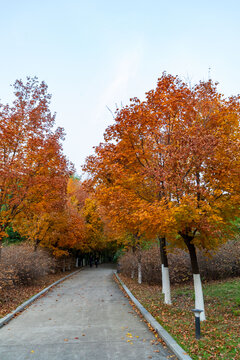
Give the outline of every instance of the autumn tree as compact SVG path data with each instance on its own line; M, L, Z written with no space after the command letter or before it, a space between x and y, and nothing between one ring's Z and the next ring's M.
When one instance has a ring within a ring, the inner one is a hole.
M62 195L61 199L65 199L62 208L57 212L50 212L47 222L50 226L49 227L48 233L40 243L41 245L50 249L55 256L59 257L73 253L77 254L77 257L92 252L100 252L105 246L105 238L103 228L103 223L100 216L96 202L87 192L81 180L75 177L69 177L66 190L66 196Z
M86 168L100 184L104 184L108 187L120 187L125 197L131 193L141 204L137 211L138 215L134 219L141 218L140 232L153 239L159 237L163 273L162 277L166 303L171 303L168 265L166 247L166 235L171 229L168 225L172 219L171 212L170 193L165 180L167 150L170 143L170 136L171 126L170 119L182 111L183 99L189 96L189 89L178 81L175 87L173 76L163 76L160 82L157 94L152 91L147 94L148 98L147 102L140 102L137 98L132 99L131 105L117 111L114 124L105 131L105 143L96 148L96 156L88 158ZM109 203L114 201L112 196ZM171 92L168 91L171 86Z
M14 91L15 99L12 106L6 105L0 105L0 160L1 164L0 173L0 250L2 245L2 240L7 228L19 214L38 203L46 201L53 192L51 190L49 196L49 189L59 189L63 190L67 179L71 171L71 167L62 152L61 142L64 137L63 128L54 129L55 119L55 115L52 116L49 108L51 96L47 93L47 85L43 82L40 84L36 78L28 78L25 84L20 80L17 80L14 85Z
M84 214L84 209L85 203L88 197L88 194L85 189L81 180L75 177L70 177L68 182L67 191L67 205L66 209L68 216L70 219L70 223L68 228L68 232L69 232L68 236L72 241L73 245L72 248L76 250L78 253L83 254L89 252L89 246L86 235L86 230Z
M204 249L207 251L216 249L233 235L233 221L239 213L239 206L240 202L239 191L240 160L239 123L239 97L232 97L225 100L222 95L217 92L217 87L209 80L208 82L201 82L192 89L191 98L185 106L186 111L184 115L175 120L175 128L172 132L172 140L170 152L171 158L168 167L168 174L174 176L169 182L171 190L175 216L177 233L176 241L183 241L189 252L191 260L196 297L196 308L204 309L204 307L196 248ZM204 311L201 315L201 320L205 319Z
M56 190L56 188L49 189L49 192L41 203L33 204L33 206L28 208L27 213L22 212L14 222L14 226L32 242L34 243L35 250L40 246L48 248L52 253L56 257L68 256L70 253L85 252L89 251L89 246L86 240L86 232L83 211L87 194L83 187L81 181L72 176L67 179L64 188Z
M91 175L95 184L100 186L104 194L107 188L120 187L127 197L131 191L144 205L137 210L141 220L141 232L154 234L161 239L162 259L163 264L167 263L165 238L173 246L185 247L189 250L193 273L196 298L195 306L204 310L202 290L196 253L196 248L214 250L231 235L233 221L239 210L239 97L223 98L212 82L201 82L192 89L177 77L164 74L159 80L156 89L147 93L145 102L134 98L129 106L117 111L114 124L105 131L105 143L96 147L95 156L89 157L85 168ZM112 198L108 196L108 202L113 202ZM121 212L120 207L115 216ZM203 312L201 319L206 318Z

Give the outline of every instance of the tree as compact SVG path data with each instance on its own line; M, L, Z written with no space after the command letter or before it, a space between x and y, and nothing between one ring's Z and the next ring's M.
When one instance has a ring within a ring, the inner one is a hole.
M15 82L14 87L15 100L12 107L5 105L0 105L0 160L1 164L0 173L0 253L1 255L2 240L5 234L7 228L19 214L27 210L29 207L42 202L46 199L50 188L63 188L66 180L72 170L71 166L62 153L62 149L61 142L64 137L63 128L58 128L53 130L55 119L51 114L49 107L51 97L47 91L47 85L43 82L39 84L36 78L28 78L25 85L20 79Z
M84 217L82 212L87 196L86 192L83 188L82 183L76 178L70 177L65 183L63 188L56 191L56 188L50 189L43 202L35 204L31 207L29 207L27 213L22 212L17 218L14 223L18 230L26 236L34 243L35 251L39 245L50 249L55 257L68 256L70 252L77 251L85 252L89 250L89 246L86 240L86 233Z
M171 303L168 265L166 247L166 235L170 231L169 222L173 221L169 199L171 195L166 185L166 161L167 151L170 141L171 124L169 120L172 116L176 116L182 108L183 99L189 96L189 89L173 77L164 75L160 81L157 95L152 91L147 94L147 101L142 103L136 98L132 99L131 105L117 111L114 124L105 131L105 143L96 148L96 156L88 158L86 168L96 179L110 187L115 186L121 187L125 197L130 191L142 203L137 212L141 218L141 232L148 235L150 239L159 238L163 275L163 287L165 294L165 303ZM153 208L162 209L153 212ZM171 94L167 93L171 86ZM110 202L114 201L112 196ZM119 208L117 215L119 218ZM177 83L175 87L174 80Z
M172 135L172 144L170 153L172 161L168 166L169 175L175 173L175 178L168 182L172 193L178 235L180 235L179 241L183 240L189 252L191 260L196 297L196 307L204 310L202 290L196 251L196 247L208 250L215 250L233 234L233 221L239 212L239 183L238 179L240 174L239 137L239 97L232 97L225 100L222 95L218 93L216 87L212 82L201 82L192 89L191 97L185 106L188 110L185 115L175 122L175 129ZM201 315L201 320L205 319L204 311Z
M240 173L239 142L239 97L223 98L211 81L201 82L192 88L177 78L164 73L158 82L156 89L147 93L146 101L141 102L137 98L132 99L131 105L116 111L115 123L105 131L105 144L100 144L95 151L95 156L89 157L85 168L91 175L96 186L108 188L120 187L125 196L132 192L141 202L141 206L135 209L141 218L141 232L158 236L161 240L161 248L162 262L167 264L165 238L173 246L184 247L189 251L192 267L196 297L196 307L204 308L202 291L196 252L196 248L214 250L231 235L235 218L239 212L239 177ZM122 212L118 209L116 216ZM202 312L201 319L206 317ZM108 197L109 202L114 201Z

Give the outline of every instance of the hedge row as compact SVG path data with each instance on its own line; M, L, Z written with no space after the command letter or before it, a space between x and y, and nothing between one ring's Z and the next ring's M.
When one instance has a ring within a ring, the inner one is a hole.
M22 284L28 284L32 282L40 277L45 275L50 272L54 271L55 265L55 261L48 253L48 252L42 249L35 251L33 249L30 245L26 244L19 245L15 245L3 247L2 251L2 255L0 265L0 288L7 286Z
M234 240L235 241L230 241L222 246L217 253L208 255L202 251L198 251L198 258L201 276L203 280L209 281L210 280L223 279L231 277L240 276L240 241ZM129 277L133 274L137 275L137 256L140 254L142 266L142 281L151 284L157 284L161 283L161 262L159 249L156 245L148 250L142 250L138 253L134 254L130 251L124 254L119 260L121 272L125 275ZM175 250L168 255L170 278L171 283L174 284L186 282L189 282L192 278L191 268L189 254L182 250Z

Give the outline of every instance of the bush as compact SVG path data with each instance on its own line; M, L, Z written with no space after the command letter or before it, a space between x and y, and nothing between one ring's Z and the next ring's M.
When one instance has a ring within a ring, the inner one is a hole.
M215 254L208 255L202 251L198 251L198 258L201 276L203 280L209 281L210 280L223 279L236 276L240 276L240 241L234 240L235 241L230 241L222 246ZM188 282L192 279L192 275L189 254L182 250L177 249L173 252L168 254L169 269L170 275L170 280L172 284ZM142 281L151 284L157 284L161 283L161 262L159 250L158 246L154 246L148 250L141 250L142 266ZM137 257L133 253L129 251L122 256L119 261L121 272L125 275L129 277L134 273L136 277L137 271Z
M240 276L240 241L234 240L236 241L230 241L222 246L216 254L209 258L205 256L202 251L199 255L199 264L203 278L207 280L212 280L223 279L231 277Z
M54 260L44 249L39 249L34 252L32 247L27 244L22 244L20 245L14 245L3 247L2 252L2 256L0 266L0 287L15 285L20 284L29 284L33 282L40 277L45 275L53 271L54 265Z

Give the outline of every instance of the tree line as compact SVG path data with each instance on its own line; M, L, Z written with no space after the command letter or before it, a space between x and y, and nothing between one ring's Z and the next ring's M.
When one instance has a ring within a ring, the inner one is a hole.
M37 78L28 78L26 83L18 79L13 86L15 98L12 106L0 104L0 249L8 231L11 227L34 244L35 251L40 246L48 248L54 256L64 256L71 252L82 254L120 247L131 248L138 258L138 278L141 283L141 246L158 240L162 265L162 284L165 303L171 304L170 282L168 264L168 252L175 248L185 249L190 255L195 291L195 307L205 310L196 249L210 251L215 250L234 235L237 227L236 223L240 210L240 149L239 132L240 96L225 97L217 91L217 85L210 81L201 81L193 87L185 83L178 77L163 73L155 89L147 92L144 102L134 97L129 105L116 110L113 124L107 128L104 134L104 142L95 147L95 153L87 158L83 168L89 178L83 182L74 175L74 167L63 154L62 143L64 139L64 129L55 127L55 117L50 110L50 97L46 84L38 82ZM203 311L201 319L206 319Z
M51 115L50 106L51 97L48 92L47 85L43 82L39 83L38 78L28 78L25 84L22 80L18 80L13 84L14 94L13 106L0 104L0 239L0 262L3 241L7 242L9 234L24 238L32 243L36 252L39 245L48 248L53 255L57 257L66 256L70 253L85 253L102 250L103 246L102 223L96 209L95 200L90 198L81 181L74 174L75 170L73 164L69 162L63 153L62 142L64 138L64 129L55 126L55 114Z

